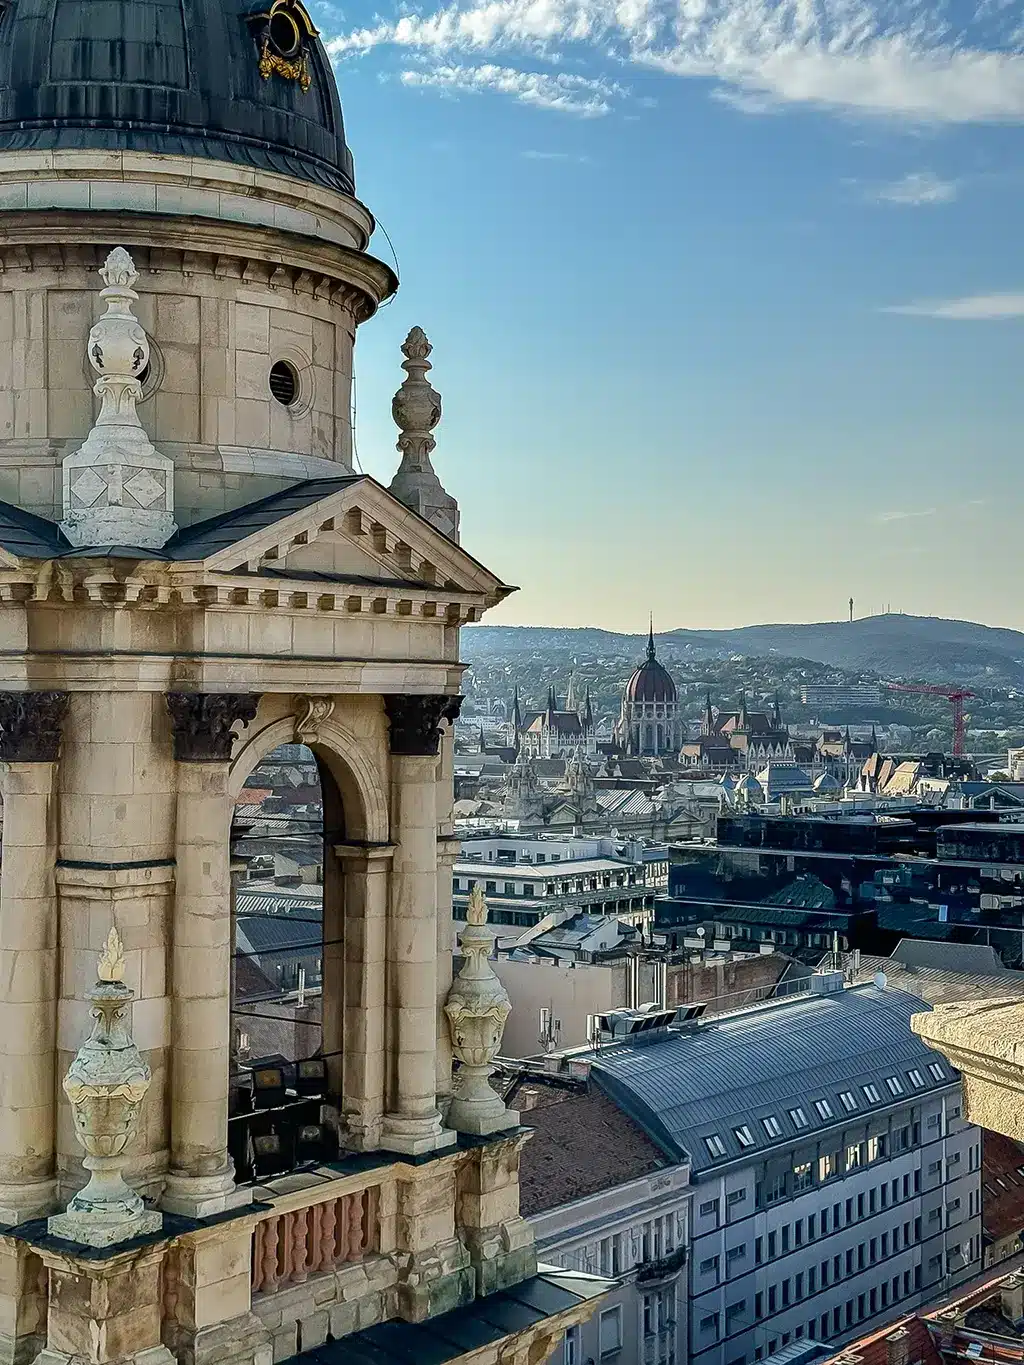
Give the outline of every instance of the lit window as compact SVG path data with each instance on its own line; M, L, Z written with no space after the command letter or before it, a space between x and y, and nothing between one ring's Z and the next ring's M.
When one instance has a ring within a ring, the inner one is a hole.
M810 1188L813 1183L813 1174L811 1162L796 1164L793 1169L793 1179L792 1186L794 1193Z
M904 1093L902 1084L896 1076L885 1077L885 1083L890 1092L893 1096L900 1095Z
M820 1118L824 1120L832 1118L834 1115L831 1107L827 1100L824 1099L814 1100L814 1106Z
M769 1115L762 1119L762 1123L769 1138L776 1138L780 1136L782 1131L778 1119L774 1116Z
M908 1071L907 1074L911 1084L915 1088L922 1088L926 1085L920 1070L913 1068Z
M881 1096L876 1086L872 1082L862 1086L862 1090L867 1100L871 1103L877 1103L881 1101Z
M848 1112L856 1110L857 1106L857 1102L853 1092L846 1090L839 1093L840 1100L844 1107Z
M805 1112L802 1107L796 1107L788 1111L791 1120L796 1128L804 1128L808 1126L808 1120Z
M747 1125L742 1125L733 1130L736 1137L741 1146L745 1148L754 1145L754 1139L752 1133Z
M935 1080L940 1081L946 1079L945 1073L941 1065L936 1062L928 1063L928 1070L930 1074Z
M710 1154L713 1158L718 1158L725 1155L725 1147L720 1137L716 1134L708 1135L704 1140L707 1148Z
M854 1144L847 1147L846 1152L846 1170L849 1171L857 1167L861 1164L861 1149L859 1144Z

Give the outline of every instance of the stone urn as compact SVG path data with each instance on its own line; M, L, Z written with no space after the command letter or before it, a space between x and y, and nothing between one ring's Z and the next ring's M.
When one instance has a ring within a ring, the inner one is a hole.
M133 992L123 983L124 955L116 929L112 928L100 963L97 984L87 996L91 1003L92 1031L75 1056L62 1083L71 1106L76 1136L86 1153L83 1164L90 1173L90 1181L70 1202L65 1212L48 1219L49 1233L69 1241L100 1247L113 1245L161 1229L162 1214L146 1210L139 1195L127 1185L122 1176L126 1150L137 1134L142 1103L151 1083L151 1074L130 1033L129 1022Z
M505 1130L519 1125L519 1113L508 1110L489 1082L511 1006L506 990L494 972L489 959L496 935L487 925L487 907L483 893L477 885L471 892L467 912L467 925L459 937L465 961L450 990L444 1007L452 1042L453 1054L460 1064L453 1083L453 1098L447 1116L447 1125L458 1131L479 1135Z

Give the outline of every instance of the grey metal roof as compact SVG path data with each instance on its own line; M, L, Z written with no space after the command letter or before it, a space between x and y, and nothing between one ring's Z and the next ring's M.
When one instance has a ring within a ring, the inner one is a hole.
M162 553L169 558L179 560L192 560L206 557L251 535L296 512L300 511L354 483L365 481L366 476L354 475L335 479L308 479L235 509L180 529L165 545Z
M0 10L0 150L74 148L121 149L229 161L310 181L354 194L352 158L346 144L340 104L330 61L318 38L306 43L310 89L304 90L298 80L262 76L259 63L266 22L256 17L270 5L245 6L230 0L105 0L100 4L84 4L77 0L21 0Z
M674 1160L690 1158L695 1175L738 1159L760 1156L825 1130L849 1125L908 1097L948 1086L958 1073L909 1030L910 1016L932 1008L915 995L871 985L781 1002L705 1022L695 1031L645 1046L617 1045L589 1053L592 1080L627 1111ZM843 1089L853 1091L857 1110L847 1113L838 1095ZM781 1134L770 1138L761 1120L774 1116ZM745 1123L753 1140L744 1148L734 1130ZM719 1138L723 1154L714 1157L705 1140L713 1134ZM895 1075L904 1093L894 1098L884 1081ZM813 1105L816 1100L828 1101L833 1117L821 1117ZM788 1113L800 1106L808 1123L799 1128ZM881 1100L869 1102L861 1087L874 1083ZM925 1085L913 1086L906 1072L917 1068ZM930 1062L941 1066L943 1080L936 1079L926 1070Z

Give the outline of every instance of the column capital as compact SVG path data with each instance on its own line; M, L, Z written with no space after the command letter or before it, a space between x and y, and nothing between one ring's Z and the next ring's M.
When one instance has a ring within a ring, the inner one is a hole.
M463 698L457 695L392 694L383 697L390 728L390 750L394 755L437 757L439 750L442 720L453 725L460 711Z
M174 759L180 762L199 763L229 762L231 756L233 726L240 721L248 724L256 717L260 696L254 694L167 692L164 697L172 722Z
M7 762L56 762L59 757L63 719L70 699L65 691L2 691L0 695L0 760Z

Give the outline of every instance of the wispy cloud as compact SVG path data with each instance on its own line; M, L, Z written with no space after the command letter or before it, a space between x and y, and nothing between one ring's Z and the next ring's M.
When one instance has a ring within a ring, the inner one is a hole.
M402 71L400 78L404 85L439 90L450 94L496 92L509 96L522 103L588 118L600 117L611 111L613 101L623 98L629 93L616 83L597 78L588 78L563 72L549 73L528 72L491 64L474 66L444 65Z
M444 69L461 54L487 58L514 52L514 64L502 67L529 81L538 77L522 58L611 60L712 82L716 92L746 112L761 113L784 106L808 106L850 114L880 115L924 123L1024 122L1024 35L1015 6L976 0L962 6L951 0L449 0L431 12L411 13L336 35L327 45L336 58L384 46L414 51Z
M1024 317L1024 292L1006 292L961 297L943 300L914 302L886 307L883 312L919 317L961 321L984 321L1003 320Z
M930 171L907 173L901 179L874 187L869 193L869 197L876 201L902 206L916 207L949 203L957 198L959 187L956 181L942 179Z
M562 151L527 149L522 151L520 155L526 160L557 162L570 162L578 164L590 164L593 160L587 155L570 153Z
M909 510L895 510L883 512L877 515L875 521L882 523L886 523L925 518L937 515L939 508L932 507L927 509Z

